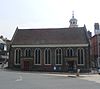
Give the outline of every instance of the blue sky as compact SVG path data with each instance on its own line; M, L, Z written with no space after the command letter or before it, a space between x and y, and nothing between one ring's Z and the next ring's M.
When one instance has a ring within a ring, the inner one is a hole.
M69 27L69 21L72 16L72 11L74 11L75 17L78 21L78 26L84 26L84 23L86 26L88 31L89 30L93 32L94 32L94 23L96 22L100 23L100 10L99 12L100 5L100 1L98 0L0 0L0 35L4 35L2 36L9 38L7 39L11 39L14 33L17 26L20 28L50 28L57 27L57 28L61 27L61 28L65 27Z

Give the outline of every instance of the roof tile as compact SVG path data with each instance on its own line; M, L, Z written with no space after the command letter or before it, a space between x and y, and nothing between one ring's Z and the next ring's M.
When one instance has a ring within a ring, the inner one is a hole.
M41 29L17 29L17 31L16 31L14 36L13 37L12 44L21 45L42 45L46 44L44 45L49 44L86 44L88 43L87 38L86 31L85 33L85 28L83 27L78 27L76 28L49 28L45 29L47 28Z

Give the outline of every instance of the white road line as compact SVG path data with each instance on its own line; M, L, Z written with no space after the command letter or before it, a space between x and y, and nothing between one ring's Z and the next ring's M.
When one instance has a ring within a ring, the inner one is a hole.
M23 81L22 76L20 76L15 80L18 81L22 81L22 79Z

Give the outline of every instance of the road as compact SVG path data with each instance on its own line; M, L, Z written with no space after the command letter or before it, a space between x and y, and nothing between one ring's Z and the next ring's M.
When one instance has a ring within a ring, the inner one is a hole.
M13 71L9 71L2 69L0 69L0 89L100 89L100 83L99 83L92 81L89 80L89 82L86 77L69 77L65 75L65 76L61 74L52 74L48 73L32 72L33 73L25 72Z

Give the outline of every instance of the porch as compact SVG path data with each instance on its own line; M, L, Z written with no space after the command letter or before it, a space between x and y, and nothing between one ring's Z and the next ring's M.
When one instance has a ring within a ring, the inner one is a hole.
M66 70L68 72L75 72L77 69L77 63L78 57L77 56L74 56L70 57L66 57L64 58Z

